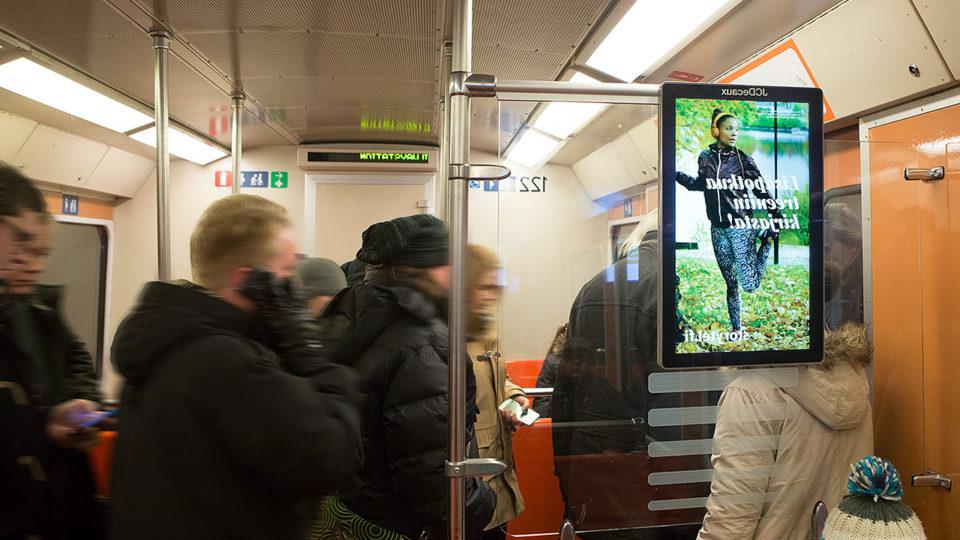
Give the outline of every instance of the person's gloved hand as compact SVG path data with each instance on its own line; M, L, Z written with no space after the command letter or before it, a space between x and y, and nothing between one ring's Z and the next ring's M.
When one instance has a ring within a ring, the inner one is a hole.
M267 346L277 353L284 368L296 374L305 375L304 369L309 369L302 361L319 356L322 346L316 339L306 302L294 287L292 281L277 279L271 272L258 267L251 269L241 290L242 293L254 302L256 320L266 332Z

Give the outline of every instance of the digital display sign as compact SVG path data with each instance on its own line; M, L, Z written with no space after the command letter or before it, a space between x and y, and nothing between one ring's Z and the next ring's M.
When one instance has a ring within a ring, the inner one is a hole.
M307 162L348 163L400 163L423 164L429 163L429 153L417 152L318 152L312 151L307 154Z
M661 88L661 268L660 364L667 368L679 368L814 363L822 360L822 201L823 191L822 130L823 98L820 89L668 83Z

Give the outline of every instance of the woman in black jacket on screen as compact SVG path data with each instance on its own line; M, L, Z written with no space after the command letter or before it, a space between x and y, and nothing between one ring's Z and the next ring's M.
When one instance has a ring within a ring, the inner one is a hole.
M703 192L707 216L711 224L711 239L717 263L726 285L726 298L732 331L741 331L741 303L739 290L741 286L748 293L758 289L765 273L772 242L777 236L781 227L773 224L782 223L783 216L775 204L766 204L773 201L762 180L762 175L754 160L736 146L741 122L732 114L715 108L712 115L711 134L716 141L700 153L698 159L698 171L695 177L678 170L676 174L676 181L688 190ZM758 231L750 222L753 218L752 204L744 204L752 194L769 210L771 226ZM755 243L760 240L759 249Z

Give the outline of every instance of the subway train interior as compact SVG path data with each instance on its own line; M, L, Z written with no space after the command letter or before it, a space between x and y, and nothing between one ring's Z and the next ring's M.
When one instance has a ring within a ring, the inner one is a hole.
M42 283L65 287L59 310L92 358L106 408L120 407L119 418L87 453L99 501L110 507L116 442L124 436L123 381L111 361L111 343L148 281L192 280L190 236L207 206L236 193L258 195L286 209L301 256L345 264L357 258L365 230L375 223L417 214L435 215L450 227L450 358L469 358L467 244L483 246L497 256L496 295L483 358L499 361L541 417L506 430L475 430L479 453L512 438L504 456L522 499L507 520L489 524L509 538L820 538L824 527L842 527L851 466L871 454L896 467L883 481L899 485L866 498L912 510L929 539L960 538L960 495L950 489L960 470L960 394L952 384L960 374L960 289L951 277L960 259L960 157L960 1L948 0L0 0L0 160L36 182L56 222ZM449 528L430 537L471 538L463 523L462 474L491 475L464 455L464 435L451 430ZM435 429L465 428L466 363L450 361L449 418L441 418ZM805 488L831 494L805 499Z

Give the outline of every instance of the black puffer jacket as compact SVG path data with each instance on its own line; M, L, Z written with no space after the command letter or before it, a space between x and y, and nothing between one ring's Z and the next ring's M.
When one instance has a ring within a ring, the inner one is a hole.
M408 285L392 281L381 272L369 276L364 284L343 290L331 301L319 321L321 341L335 360L351 364L362 378L364 396L363 419L364 465L340 496L346 506L369 521L412 538L418 538L425 527L430 529L432 538L446 538L449 484L444 472L444 464L448 457L448 329L440 314L445 310ZM468 537L477 538L491 518L495 505L495 494L485 483L476 478L467 478L466 483L466 528ZM467 376L467 438L471 440L476 417L475 384L471 363L464 359Z
M113 361L126 380L114 464L112 503L112 540L226 539L301 539L309 516L306 498L332 493L359 468L361 457L359 419L356 407L356 379L351 370L317 355L280 359L262 344L265 339L254 317L195 287L153 282L146 286L138 306L121 324L113 348Z
M18 534L35 534L49 540L78 540L103 538L103 518L100 506L94 498L94 483L87 456L84 452L60 448L45 437L45 422L51 407L70 399L100 400L94 368L83 346L67 328L56 308L60 288L39 288L37 295L0 306L0 487L0 538Z
M638 248L616 263L598 274L584 285L571 307L568 330L568 345L580 344L592 353L576 362L561 360L551 403L554 425L555 454L570 455L608 451L633 451L645 449L649 439L664 440L679 437L679 430L668 427L650 428L646 420L651 408L680 406L675 394L650 394L648 386L649 374L661 371L657 361L658 267L657 231L650 231L644 238ZM626 421L621 428L590 428L564 429L557 425L565 422Z
M713 143L698 156L698 172L696 178L677 170L676 179L679 184L692 191L703 191L707 214L712 226L719 228L728 228L732 225L730 218L749 218L753 216L753 210L736 207L736 200L748 202L750 192L764 203L774 200L770 193L755 187L751 190L741 185L743 180L753 182L762 176L754 160L738 148L722 147L717 143ZM772 218L783 218L782 212L777 208L767 210Z

